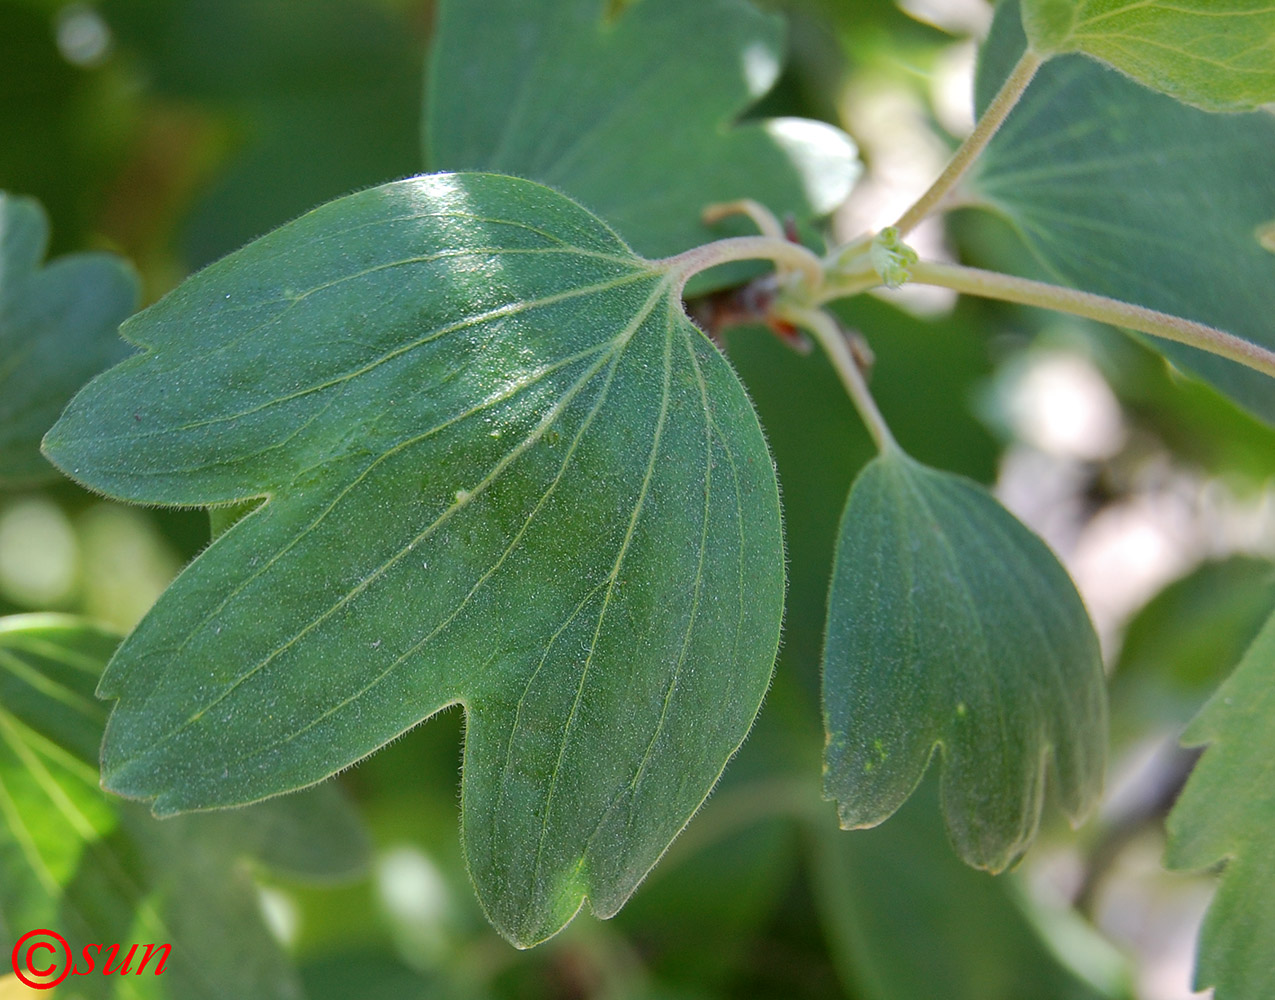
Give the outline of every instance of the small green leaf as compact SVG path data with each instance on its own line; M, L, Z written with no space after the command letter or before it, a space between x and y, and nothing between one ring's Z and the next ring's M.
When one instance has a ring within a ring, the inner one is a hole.
M660 258L724 235L722 227L704 227L699 214L707 204L751 197L780 214L793 211L800 219L827 214L844 200L859 170L855 148L841 130L799 118L736 121L778 78L784 50L782 19L760 12L743 0L638 0L609 15L606 0L442 0L429 67L424 131L427 161L433 168L493 170L529 177L562 190L605 219L641 254Z
M0 192L0 490L22 488L55 479L58 474L39 453L39 440L74 393L95 374L128 353L115 334L120 322L137 307L138 283L131 269L113 254L89 253L67 256L41 267L49 236L46 216L37 201Z
M1249 110L1275 100L1275 7L1265 0L1023 0L1023 24L1034 51L1044 56L1076 52L1102 60L1149 87L1209 111Z
M1001 262L1008 271L1038 278L1042 270L1059 283L1199 321L1275 349L1275 256L1261 244L1261 227L1275 215L1275 117L1265 111L1241 115L1210 115L1156 94L1084 58L1069 55L1045 64L975 167L971 196L1011 224L1025 249ZM1173 362L1208 381L1269 423L1275 423L1275 385L1268 376L1192 348L1157 340L1155 347ZM977 84L978 106L984 108L1026 45L1014 1L1003 3L981 56Z
M1174 869L1201 869L1225 860L1218 892L1201 930L1195 982L1198 989L1215 986L1217 1000L1241 1000L1275 995L1275 862L1271 849L1271 832L1275 825L1275 666L1275 616L1271 616L1233 673L1184 732L1185 745L1209 745L1168 819L1169 844L1166 863Z
M1042 542L972 481L925 467L896 451L873 459L855 480L843 515L830 594L824 670L824 705L828 742L825 755L825 795L836 799L844 828L872 827L889 817L916 788L937 745L943 754L941 792L948 830L958 852L971 864L999 872L1023 854L1039 825L1046 761L1052 756L1057 797L1073 820L1082 817L1100 793L1106 745L1106 699L1098 645L1086 612L1068 576Z
M470 872L492 921L517 944L532 945L560 929L588 896L599 914L614 914L704 798L753 721L771 674L782 612L783 566L777 483L756 416L729 366L682 312L677 274L635 256L605 225L570 200L530 181L484 174L427 176L378 187L328 204L201 272L122 329L146 351L93 381L45 439L50 456L74 477L109 495L151 503L207 505L270 498L219 537L177 580L115 656L100 691L119 700L104 743L104 782L115 791L154 800L158 813L247 802L323 779L452 703L467 709L462 825Z
M298 981L261 920L255 886L242 864L247 859L282 872L325 878L350 874L362 864L368 848L354 815L333 788L326 787L235 812L158 822L135 805L108 798L97 786L96 758L107 709L92 697L97 678L119 639L77 619L49 614L0 618L0 914L0 948L7 957L17 936L37 927L55 928L67 939L80 969L86 968L83 946L104 941L172 946L161 977L136 980L140 992L110 991L109 996L160 996L183 1000L221 1000L230 996L290 1000L298 996ZM96 996L105 996L112 982L98 977L82 984Z

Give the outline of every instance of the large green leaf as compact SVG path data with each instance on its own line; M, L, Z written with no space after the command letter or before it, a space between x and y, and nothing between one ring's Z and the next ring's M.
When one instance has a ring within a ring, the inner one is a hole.
M0 192L0 490L25 487L56 478L57 473L39 453L40 440L72 395L96 373L128 354L115 332L120 322L136 307L137 281L132 271L115 256L99 253L70 255L41 267L49 236L45 214L37 201Z
M471 872L492 921L517 944L532 944L560 929L588 895L597 913L614 913L704 798L751 723L770 677L781 619L783 572L777 482L755 415L729 366L680 310L679 275L635 256L608 228L573 202L535 183L489 174L422 176L331 202L200 273L122 329L145 351L92 382L45 439L51 457L77 479L112 496L163 504L220 504L263 495L270 500L224 533L183 573L121 649L102 681L102 695L120 699L106 732L104 783L167 812L244 802L323 779L452 703L467 709L462 828Z
M79 995L220 1000L227 997L293 998L299 996L297 978L273 942L261 918L253 882L242 864L246 858L278 870L319 877L347 874L360 865L366 848L353 815L329 786L239 811L160 822L135 805L107 798L97 786L96 756L107 709L93 699L93 687L118 638L78 620L61 616L35 615L0 619L0 946L8 956L16 939L33 928L54 928L65 936L81 970L87 965L81 948L92 942L170 943L172 953L161 977L86 977L77 981Z
M1231 676L1221 687L1183 734L1187 745L1209 745L1167 821L1170 837L1167 864L1176 869L1199 869L1226 860L1219 889L1202 927L1196 974L1196 988L1215 987L1217 1000L1242 1000L1275 995L1275 856L1270 847L1275 823L1275 615L1270 618Z
M751 197L779 213L794 212L800 217L826 214L843 201L858 171L854 147L843 133L829 125L798 119L734 121L775 83L783 56L783 23L777 16L762 14L744 0L635 0L619 9L603 0L444 0L440 4L428 75L424 129L427 160L434 168L495 170L533 178L566 192L610 223L638 252L655 258L681 251L723 234L700 223L700 211L709 203Z
M843 515L830 594L824 673L824 703L827 731L825 794L836 799L844 828L872 827L889 817L916 788L937 745L942 750L942 801L948 829L957 851L971 864L998 872L1016 860L1028 846L1038 825L1047 760L1052 758L1057 798L1071 817L1079 819L1096 800L1102 782L1106 740L1106 700L1099 650L1088 616L1068 576L1044 544L972 481L924 467L896 450L872 460L855 480Z
M208 164L196 162L197 198L181 225L181 242L187 261L201 267L325 200L419 170L419 61L424 38L409 5L363 0L105 0L98 8L122 50L145 76L148 93L215 126L209 138L229 135L206 151L228 154L211 178ZM143 211L155 199L134 196Z
M1023 0L1023 23L1034 50L1045 55L1079 52L1101 59L1144 84L1186 102L1213 111L1252 109L1275 99L1275 7L1265 0Z
M1275 349L1275 255L1258 240L1261 228L1275 217L1275 117L1266 111L1222 117L1186 107L1079 56L1053 59L1042 68L975 168L972 195L1012 223L1026 251L1006 264L1020 273L1045 269L1056 281L1209 324ZM1160 341L1155 345L1175 363L1203 377L1269 422L1275 422L1275 383L1259 373L1189 347ZM1003 3L982 54L977 90L979 108L985 107L1025 44L1015 2Z

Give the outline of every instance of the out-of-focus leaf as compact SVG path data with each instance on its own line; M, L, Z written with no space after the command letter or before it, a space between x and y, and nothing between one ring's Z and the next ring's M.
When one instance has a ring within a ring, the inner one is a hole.
M1181 375L1141 339L1111 337L1106 328L1095 324L1092 356L1117 395L1132 426L1155 436L1180 460L1215 476L1244 480L1258 486L1275 474L1275 429L1206 382Z
M172 953L160 977L86 977L75 983L84 995L222 1000L227 997L298 998L298 982L263 923L245 860L312 877L346 876L362 864L366 846L354 816L331 786L231 813L158 822L135 805L108 798L97 787L96 758L107 710L93 698L93 687L118 638L76 619L45 614L0 619L0 915L0 944L8 955L14 941L29 929L47 927L62 933L78 958L87 943L108 942L170 944Z
M1023 23L1033 50L1045 56L1077 52L1102 60L1144 84L1184 102L1212 111L1250 110L1275 100L1275 10L1267 0L1023 0Z
M811 881L846 990L867 1000L1078 1000L1129 996L1127 969L1096 943L1070 968L1062 963L1026 912L1010 874L992 879L961 864L949 851L933 802L934 782L928 780L885 828L851 834L821 828L811 840Z
M1112 702L1137 701L1166 721L1182 726L1198 708L1207 692L1214 689L1231 666L1238 662L1275 608L1275 565L1265 560L1238 556L1222 561L1207 563L1163 589L1130 621L1112 681Z
M777 691L768 694L768 706L720 784L688 830L675 844L616 920L641 951L654 978L711 996L728 989L764 937L766 928L799 872L798 829L791 816L794 793L807 795L819 761L816 753L806 758L807 743L816 743L817 716L810 710L795 733L784 707L793 690L777 678L779 711L770 712Z
M409 5L389 5L367 0L245 0L104 0L100 11L115 34L118 48L139 64L151 93L192 106L219 120L237 143L222 171L195 204L181 236L185 251L192 264L204 265L321 202L352 190L416 172L419 168L419 63L424 31L409 18Z
M974 482L927 468L894 449L869 462L854 483L842 519L830 595L824 671L824 706L827 731L825 794L836 799L844 828L872 827L889 817L916 788L937 745L942 751L942 801L948 829L958 853L971 864L998 872L1016 860L1034 837L1041 809L1046 763L1051 760L1057 799L1076 820L1090 808L1101 790L1106 744L1106 693L1098 647L1088 616L1068 576L1044 544Z
M1182 740L1188 745L1208 745L1168 820L1169 844L1166 862L1174 869L1201 869L1225 860L1219 887L1201 930L1195 980L1198 989L1214 986L1217 1000L1238 1000L1275 995L1275 857L1271 850L1271 832L1275 827L1275 664L1275 618L1271 616L1235 670L1186 730Z
M783 816L733 831L691 855L668 860L672 866L666 877L656 868L656 881L644 885L620 917L621 925L643 951L653 972L669 982L710 992L725 987L747 958L778 897L796 868L795 832ZM699 822L713 824L716 814L711 805ZM727 807L733 801L726 791L721 794ZM746 793L746 787L738 783L735 794Z
M752 723L771 674L782 612L783 564L776 480L757 419L731 369L682 312L677 272L635 256L609 228L569 199L531 181L484 174L423 176L336 200L208 268L123 328L145 351L92 382L45 439L51 455L81 481L113 496L165 504L220 504L266 495L271 499L218 538L174 583L112 661L100 690L117 699L103 753L106 786L155 801L159 813L245 802L317 781L360 758L451 703L467 707L463 830L470 870L492 922L519 944L534 944L563 927L587 895L598 913L614 914L700 804Z
M1064 56L1046 63L974 168L971 196L1012 223L1025 250L1016 272L1044 269L1058 282L1206 323L1270 348L1275 346L1275 254L1260 241L1261 228L1275 218L1275 117L1266 111L1221 117L1181 105L1081 56ZM1154 346L1175 363L1209 381L1268 422L1275 422L1275 382L1265 375L1193 348L1157 340ZM977 107L984 108L1025 45L1015 0L1002 4L981 57L977 83Z
M92 376L127 355L128 349L115 334L121 321L136 308L137 280L131 269L117 257L97 252L65 256L42 266L49 236L46 216L37 201L0 191L0 490L26 487L58 478L57 472L39 453L40 440L68 401Z
M65 37L67 22L78 17L81 25L96 18L96 11L87 4L0 2L0 188L38 198L52 220L55 253L82 246L87 234L98 228L103 201L120 162L133 140L132 127L140 102L139 90L110 58L109 37L97 40L106 45L105 51L60 49L59 33Z
M308 997L312 1000L435 1000L476 1000L489 995L484 991L459 988L440 976L425 975L407 966L392 952L361 951L363 952L330 954L304 965L301 970Z
M739 0L636 0L615 13L601 0L491 0L481 5L461 0L442 0L426 86L425 145L428 162L435 168L494 170L533 178L563 190L606 220L641 254L660 258L721 236L726 230L701 224L700 213L707 204L748 197L803 219L828 213L844 200L858 171L855 149L844 134L829 125L800 119L733 122L775 83L783 56L782 21Z

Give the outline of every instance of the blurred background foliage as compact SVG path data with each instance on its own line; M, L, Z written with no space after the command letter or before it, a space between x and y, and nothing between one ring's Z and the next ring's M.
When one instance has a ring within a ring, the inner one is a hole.
M1192 945L1210 883L1161 872L1162 818L1192 763L1175 738L1275 605L1274 433L1134 342L1052 315L923 293L857 300L840 309L875 351L874 390L901 443L920 460L986 482L1063 556L1093 612L1113 675L1114 754L1107 806L1078 834L1048 828L1020 870L995 880L965 868L946 846L930 793L873 832L842 833L820 791L819 655L834 533L849 484L872 447L823 358L798 353L759 327L729 330L725 347L756 402L779 467L785 505L790 574L786 633L775 682L756 728L711 799L621 914L608 923L583 915L541 949L515 952L488 927L469 887L456 833L461 717L455 710L430 721L340 778L361 808L377 852L370 877L340 888L303 889L262 876L263 912L296 960L312 1000L376 998L963 998L1187 997ZM0 189L37 196L50 214L54 252L114 249L137 266L148 303L199 267L323 200L418 171L422 63L433 14L428 0L0 0ZM888 222L925 185L969 124L973 56L992 9L982 0L770 0L790 18L789 64L777 87L751 113L814 116L844 127L861 146L866 177L831 225L843 235ZM62 484L0 496L0 613L65 609L127 630L209 536L206 512L128 509ZM915 237L927 249L993 265L1009 244L996 219L960 213ZM686 39L689 57L713 38Z

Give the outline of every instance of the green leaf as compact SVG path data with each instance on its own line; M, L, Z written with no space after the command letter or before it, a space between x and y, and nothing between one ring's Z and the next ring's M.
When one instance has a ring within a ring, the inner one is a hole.
M248 859L281 871L322 878L347 875L361 866L367 847L353 814L330 786L236 812L158 822L136 806L106 797L97 786L96 758L107 710L93 698L93 687L118 638L76 619L49 614L0 618L0 915L0 945L8 956L16 939L33 928L48 927L63 933L83 969L83 946L104 942L170 944L172 951L161 977L138 979L136 992L101 976L83 979L81 992L94 996L162 996L193 1000L218 1000L230 996L297 998L298 981L262 923L254 884L242 862Z
M822 824L811 838L811 884L847 994L869 1000L1080 1000L1130 996L1127 964L1076 917L1052 913L1055 927L1031 918L1027 893L1013 874L994 880L961 864L948 848L934 805L936 783L928 779L885 828L848 836ZM1057 946L1068 943L1065 965Z
M1143 717L1181 727L1196 713L1208 693L1214 690L1232 664L1236 664L1275 608L1275 566L1268 560L1236 555L1228 559L1206 563L1164 588L1133 617L1127 628L1112 680L1112 704L1125 702Z
M425 176L364 191L322 207L201 272L122 329L146 351L91 383L45 439L49 455L78 479L111 496L162 504L222 504L263 495L269 501L221 535L176 581L117 654L102 682L102 696L119 698L104 744L104 782L115 791L154 800L157 813L246 802L324 779L452 703L467 709L462 826L470 870L491 920L517 944L532 945L560 929L588 897L599 914L614 914L704 798L752 722L771 674L782 612L783 570L777 483L757 420L733 372L681 310L678 274L637 257L597 219L563 196L530 181L484 174Z
M0 191L0 490L27 487L58 478L56 472L39 453L39 442L72 395L95 374L128 354L115 334L118 324L137 307L138 283L131 269L114 255L91 253L71 255L41 267L49 236L46 216L37 201Z
M751 197L781 214L791 212L802 218L826 214L843 202L859 170L854 146L842 132L826 124L791 118L735 122L749 105L768 91L778 76L783 54L783 21L740 0L638 0L609 15L606 0L444 0L440 3L428 74L424 130L427 161L433 168L494 170L532 178L562 190L605 219L641 254L659 258L724 235L724 227L702 225L700 211L711 203Z
M1169 844L1166 862L1173 869L1200 869L1225 860L1218 892L1201 929L1195 981L1198 989L1215 986L1217 1000L1234 1000L1275 995L1275 865L1270 848L1272 830L1275 826L1275 631L1275 618L1271 616L1233 673L1186 730L1182 741L1188 745L1208 745L1168 820Z
M789 567L782 650L776 675L794 674L810 685L812 700L817 698L818 668L823 652L828 590L839 523L854 475L876 452L871 438L855 413L840 380L822 350L800 355L763 327L745 326L725 330L728 356L747 387L763 424L783 488L785 539ZM921 461L945 465L983 482L995 477L998 450L986 427L973 416L969 402L972 385L992 374L985 329L960 311L938 322L918 319L874 297L862 296L832 305L844 327L863 331L876 357L871 390L901 445Z
M1209 324L1270 348L1275 348L1275 255L1259 241L1260 229L1275 217L1275 116L1265 112L1217 117L1188 107L1144 88L1082 57L1053 59L1042 68L975 168L972 197L1013 225L1025 251L1005 262L1016 274L1044 269L1054 281ZM1275 385L1267 376L1189 347L1157 340L1154 346L1176 364L1206 379L1266 421L1275 423ZM984 108L1025 45L1014 2L1003 3L982 54L977 83L978 106Z
M1023 0L1023 23L1034 52L1044 55L1078 52L1102 60L1145 85L1209 111L1249 110L1275 100L1275 9L1265 0Z
M130 72L145 76L148 97L199 115L205 148L188 152L189 185L198 198L182 219L179 236L186 260L201 267L325 200L419 170L420 33L407 6L363 0L331 0L299 4L294 0L175 0L157 4L150 0L111 0L102 10L119 47L130 55ZM181 186L169 164L166 182ZM142 208L156 199L135 198Z
M971 864L994 871L1005 869L1025 851L1039 823L1046 761L1052 757L1058 799L1073 820L1082 817L1100 793L1106 744L1106 701L1099 650L1088 616L1066 573L1043 543L972 481L924 467L896 450L872 460L856 479L843 514L830 594L824 673L824 705L828 741L825 757L825 795L837 800L843 828L872 827L889 817L917 787L936 746L942 747L942 800L948 831L959 854Z

